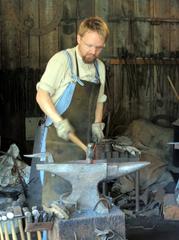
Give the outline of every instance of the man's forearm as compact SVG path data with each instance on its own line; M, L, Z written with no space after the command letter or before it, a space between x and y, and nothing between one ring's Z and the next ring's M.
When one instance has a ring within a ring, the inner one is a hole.
M58 113L56 110L54 105L48 93L49 92L47 92L43 90L40 89L37 91L36 100L39 105L41 109L47 116L51 118L53 122L57 122L62 120L63 119Z
M95 122L102 122L103 116L103 103L97 103L95 114Z

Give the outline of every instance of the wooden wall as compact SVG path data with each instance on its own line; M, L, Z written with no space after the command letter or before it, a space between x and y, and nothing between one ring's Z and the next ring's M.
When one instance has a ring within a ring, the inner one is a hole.
M134 119L141 117L142 118L152 119L159 115L167 115L169 119L175 120L178 116L178 102L175 97L166 76L170 76L177 90L179 90L178 72L179 42L179 0L61 0L0 0L0 69L1 79L0 83L1 89L1 97L5 103L14 90L13 96L16 100L21 92L21 97L18 101L10 103L10 109L20 110L23 101L23 113L27 116L38 116L40 112L34 99L35 95L35 86L41 75L50 57L59 50L74 46L76 43L76 32L80 21L86 17L93 15L98 15L104 17L110 26L110 38L102 55L102 59L105 61L108 72L107 81L108 105L106 108L109 113L105 115L110 121L110 131L112 135L116 133L119 126L125 127ZM169 59L166 65L165 58ZM152 58L153 62L147 61ZM140 58L142 62L137 61Z

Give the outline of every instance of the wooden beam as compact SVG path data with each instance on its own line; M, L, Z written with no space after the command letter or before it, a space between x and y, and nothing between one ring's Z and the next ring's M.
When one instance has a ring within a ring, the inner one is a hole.
M140 64L138 65L147 64L151 64L155 65L164 64L162 65L169 64L167 65L174 64L179 64L179 58L173 59L175 58L164 58L160 59L146 58L132 58L128 59L120 58L112 58L106 59L108 58L104 59L103 59L105 63L113 65L130 64Z

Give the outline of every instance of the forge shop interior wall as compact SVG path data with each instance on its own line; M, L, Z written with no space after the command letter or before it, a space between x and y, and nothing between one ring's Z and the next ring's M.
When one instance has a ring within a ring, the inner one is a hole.
M4 1L0 0L0 13L1 17L0 26L0 87L0 103L2 110L0 122L0 134L2 138L2 146L8 148L10 143L16 142L21 149L25 149L26 142L25 131L25 118L30 117L38 117L43 115L35 102L35 85L39 80L50 57L55 53L60 50L74 46L76 43L76 35L79 22L86 17L93 15L97 15L101 16L108 22L110 29L110 37L101 57L107 67L107 81L106 90L108 97L108 102L105 108L105 119L107 126L106 135L113 136L124 130L131 121L138 118L155 119L160 116L167 118L170 122L178 118L178 101L173 92L168 81L168 76L170 77L176 89L179 90L178 74L179 40L179 2L176 0L145 0L141 1L121 0L93 0L89 1L85 0L77 1L79 0L38 0L34 1L20 0L15 1L11 0Z

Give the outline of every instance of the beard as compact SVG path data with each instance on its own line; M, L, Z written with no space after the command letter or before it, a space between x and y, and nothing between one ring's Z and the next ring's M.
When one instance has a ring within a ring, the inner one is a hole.
M82 58L85 63L90 64L90 63L94 63L97 57L95 55L91 54L88 54L82 57Z

